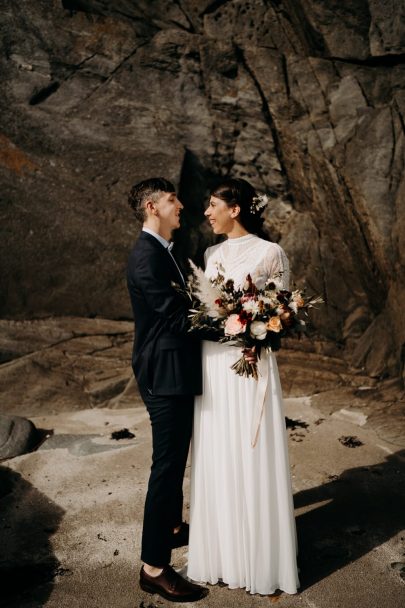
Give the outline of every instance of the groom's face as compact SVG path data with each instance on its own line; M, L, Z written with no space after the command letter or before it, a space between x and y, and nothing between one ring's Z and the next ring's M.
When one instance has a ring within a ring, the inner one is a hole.
M159 218L161 227L167 230L172 231L180 227L180 216L183 206L177 197L175 192L170 193L168 192L160 192L155 201L154 205Z

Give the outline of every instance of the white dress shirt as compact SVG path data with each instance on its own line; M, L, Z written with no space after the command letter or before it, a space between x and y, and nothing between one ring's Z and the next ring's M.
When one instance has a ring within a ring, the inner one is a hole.
M142 227L142 231L143 231L149 234L158 240L162 245L168 252L172 259L179 273L184 285L186 284L185 280L181 271L173 255L172 256L171 250L173 246L173 242L169 242L163 237L154 231L149 228L145 227Z

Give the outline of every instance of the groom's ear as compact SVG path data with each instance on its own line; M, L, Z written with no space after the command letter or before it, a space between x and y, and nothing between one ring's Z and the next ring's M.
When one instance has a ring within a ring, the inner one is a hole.
M151 199L147 199L144 204L144 208L146 213L155 215L158 213L157 212L154 201Z

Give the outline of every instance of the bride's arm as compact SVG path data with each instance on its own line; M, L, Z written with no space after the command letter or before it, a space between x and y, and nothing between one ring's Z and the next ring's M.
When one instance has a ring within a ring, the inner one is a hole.
M268 278L276 278L281 286L281 289L289 290L289 282L290 278L289 263L287 256L281 246L276 243L273 243L265 259L265 269ZM281 272L281 276L277 277L278 276Z

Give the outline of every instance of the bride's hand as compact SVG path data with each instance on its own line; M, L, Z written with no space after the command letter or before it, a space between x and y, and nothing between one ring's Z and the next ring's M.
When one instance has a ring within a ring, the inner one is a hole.
M247 348L243 349L243 355L246 361L252 365L257 363L257 359L256 348L254 345L252 348Z

